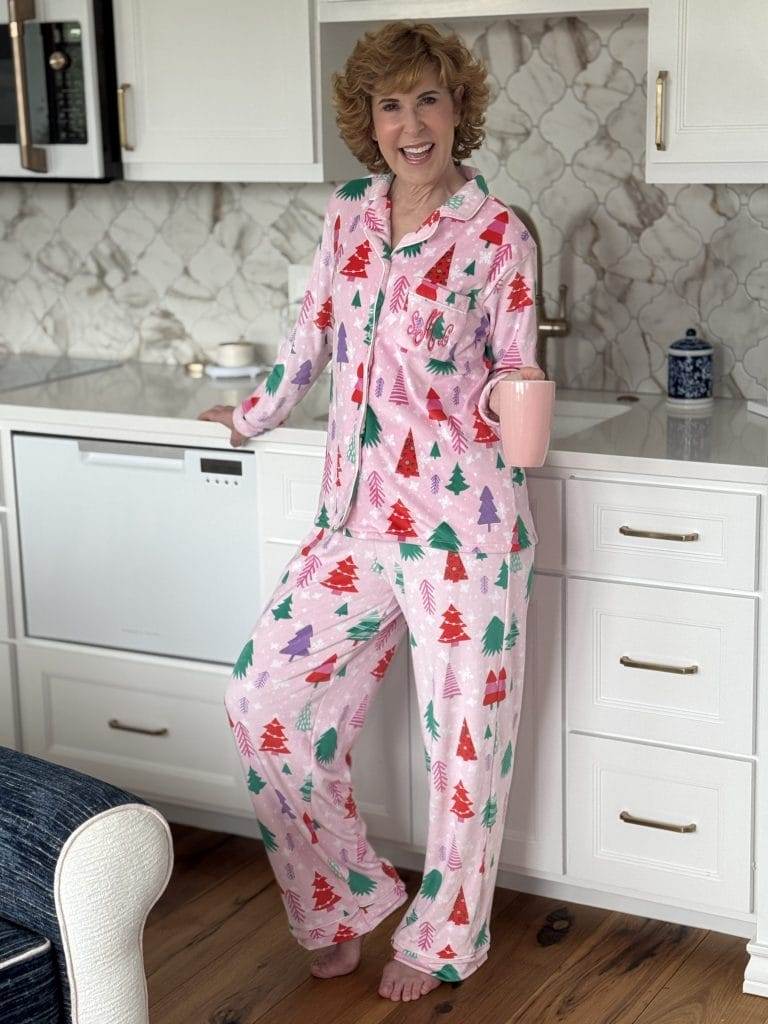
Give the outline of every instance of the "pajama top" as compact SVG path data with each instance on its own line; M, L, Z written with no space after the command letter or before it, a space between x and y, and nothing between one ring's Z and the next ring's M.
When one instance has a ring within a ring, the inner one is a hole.
M455 551L516 551L539 541L530 511L524 470L504 465L499 424L487 402L498 377L523 365L536 365L535 242L514 212L490 193L484 178L473 166L457 165L467 182L392 249L390 227L392 172L347 181L330 197L305 296L295 325L279 347L276 362L267 378L234 410L233 424L242 435L255 436L282 423L331 359L330 404L325 457L315 525L334 530L343 528L353 537L387 539Z

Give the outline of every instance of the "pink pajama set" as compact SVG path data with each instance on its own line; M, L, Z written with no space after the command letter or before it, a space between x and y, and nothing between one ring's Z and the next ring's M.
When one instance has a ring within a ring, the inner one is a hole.
M401 640L407 635L412 654L429 797L428 838L422 884L391 937L396 959L449 982L472 974L488 958L491 908L512 773L523 690L527 608L532 586L535 533L523 469L505 465L497 422L487 402L499 374L535 362L535 245L515 213L493 196L476 168L458 165L467 182L393 249L390 244L391 172L348 181L331 196L303 305L269 375L233 413L236 429L253 437L280 424L332 359L327 443L316 519L292 557L239 656L225 694L226 710L265 847L277 879L291 932L309 950L367 933L409 898L392 862L375 854L357 808L350 773L352 747Z

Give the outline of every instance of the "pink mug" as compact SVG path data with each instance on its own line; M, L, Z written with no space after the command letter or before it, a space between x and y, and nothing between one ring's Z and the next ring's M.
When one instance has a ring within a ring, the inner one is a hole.
M494 390L501 429L502 446L507 465L524 468L543 466L549 449L556 386L554 381L526 379L502 379L495 385Z

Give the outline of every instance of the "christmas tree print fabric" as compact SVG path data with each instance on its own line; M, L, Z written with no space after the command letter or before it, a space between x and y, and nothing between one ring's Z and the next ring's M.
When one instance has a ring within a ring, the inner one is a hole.
M419 228L391 247L391 172L349 181L331 195L307 290L295 326L283 342L269 376L234 411L234 424L241 433L252 437L282 423L326 365L332 359L327 442L315 525L332 529L346 527L354 537L414 541L446 550L508 551L521 524L534 544L538 538L530 511L524 471L504 463L499 425L488 404L491 388L506 371L536 364L535 244L519 218L499 200L489 195L486 182L474 167L458 165L467 183L432 213Z
M416 544L351 538L343 532L313 528L297 549L240 654L225 693L225 705L261 835L283 899L290 931L308 950L328 946L369 932L409 898L393 864L375 854L357 805L351 777L352 749L400 642L410 643L419 711L424 780L429 799L428 834L422 886L400 920L392 939L396 959L447 981L464 979L488 958L492 901L513 767L522 700L527 611L533 580L533 545L504 553L466 555ZM407 737L398 739L398 752L408 757Z

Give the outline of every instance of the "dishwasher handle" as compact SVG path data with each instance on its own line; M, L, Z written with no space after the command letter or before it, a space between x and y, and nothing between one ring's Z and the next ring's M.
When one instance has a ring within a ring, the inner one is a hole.
M94 465L107 465L126 468L133 467L183 471L185 467L185 449L176 447L153 444L111 442L78 438L78 448L83 463Z

